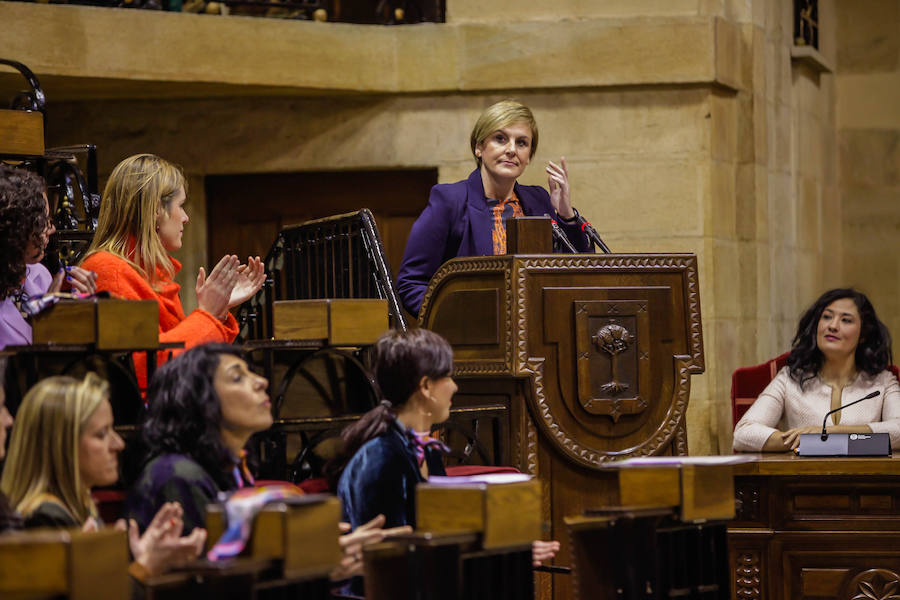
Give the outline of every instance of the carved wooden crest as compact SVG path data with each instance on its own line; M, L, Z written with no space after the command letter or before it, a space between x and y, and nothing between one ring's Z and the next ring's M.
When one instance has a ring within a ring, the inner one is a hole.
M608 415L616 423L622 414L637 414L647 408L647 401L641 394L642 387L645 395L649 389L649 342L647 302L622 300L618 301L593 301L575 302L578 398L581 405L589 414Z

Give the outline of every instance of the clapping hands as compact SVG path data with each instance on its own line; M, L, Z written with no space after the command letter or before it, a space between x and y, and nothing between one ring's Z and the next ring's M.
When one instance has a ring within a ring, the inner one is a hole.
M150 575L158 575L176 567L181 566L197 557L204 548L207 535L206 530L197 528L187 535L181 535L184 524L182 520L183 508L176 502L169 502L164 504L156 514L142 536L135 520L130 520L127 525L129 544L134 560L145 568ZM116 525L120 528L126 528L124 520L120 520Z
M259 257L249 257L247 264L241 265L236 255L225 255L207 276L203 266L199 270L196 287L196 291L199 308L206 311L220 319L224 319L227 315L229 309L242 303L249 299L261 288L266 276L263 264Z

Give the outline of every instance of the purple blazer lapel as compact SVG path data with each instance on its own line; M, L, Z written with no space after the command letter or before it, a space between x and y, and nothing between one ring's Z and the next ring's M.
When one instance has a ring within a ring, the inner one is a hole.
M484 256L493 255L493 246L492 223L490 212L485 201L484 191L480 173L480 169L475 169L467 179L467 203L469 215L469 223L472 236L471 242L472 248L471 256Z

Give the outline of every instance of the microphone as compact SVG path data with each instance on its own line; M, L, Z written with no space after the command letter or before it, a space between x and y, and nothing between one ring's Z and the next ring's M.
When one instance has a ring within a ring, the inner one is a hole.
M544 216L550 218L554 239L560 242L560 244L566 248L568 252L574 254L578 253L577 249L574 246L561 230L555 219L554 219L548 214L544 212Z
M821 435L821 439L823 442L828 439L828 435L826 427L826 423L828 416L838 412L845 408L858 403L878 396L882 392L878 391L874 391L862 398L827 412L823 420L823 425Z
M581 225L581 229L595 245L599 247L603 253L611 254L611 250L603 241L596 230L593 227L581 214L576 212L576 214L578 221Z

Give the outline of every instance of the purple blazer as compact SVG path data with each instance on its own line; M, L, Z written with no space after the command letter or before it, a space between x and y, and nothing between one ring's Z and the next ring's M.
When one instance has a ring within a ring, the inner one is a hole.
M428 204L412 227L397 278L397 290L405 309L416 316L419 312L427 286L434 274L443 263L455 257L493 255L492 226L491 212L486 201L479 168L475 169L466 180L448 184L439 184L432 187ZM527 186L516 184L514 189L526 216L550 215L555 218L563 232L579 251L586 252L590 249L589 241L577 224L566 224L556 216L547 191L539 186Z
M9 345L30 345L32 341L32 329L30 325L18 311L11 297L0 301L0 350ZM46 293L52 282L52 276L46 267L38 263L26 265L26 276L23 286L24 292L30 296L34 296Z

